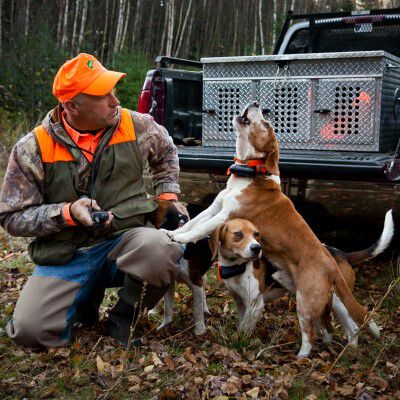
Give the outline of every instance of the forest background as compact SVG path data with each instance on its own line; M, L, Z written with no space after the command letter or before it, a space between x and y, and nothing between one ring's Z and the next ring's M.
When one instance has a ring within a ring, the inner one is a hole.
M44 115L56 104L51 92L53 78L61 64L81 52L93 53L107 68L125 72L129 75L118 85L118 96L125 107L135 109L146 71L154 67L153 61L157 54L197 60L207 56L253 55L271 53L280 31L288 10L292 10L297 14L305 13L400 7L400 0L146 0L0 0L0 172L4 170L11 147L19 137L40 122Z

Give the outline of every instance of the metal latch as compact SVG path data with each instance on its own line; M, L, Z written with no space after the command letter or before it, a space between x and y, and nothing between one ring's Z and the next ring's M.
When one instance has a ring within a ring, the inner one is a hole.
M314 110L314 113L325 114L327 114L331 112L333 110L329 109L321 108L322 109L318 109Z
M216 110L214 109L202 109L202 113L207 113L212 115L216 113Z

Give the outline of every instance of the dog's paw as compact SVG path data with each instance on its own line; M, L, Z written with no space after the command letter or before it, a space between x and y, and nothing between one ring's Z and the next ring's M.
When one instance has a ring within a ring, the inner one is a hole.
M158 230L164 233L171 238L172 238L173 232L175 231L170 231L163 228L162 228Z
M172 234L174 235L170 236L172 240L176 241L177 242L182 244L186 244L192 242L194 242L188 235L184 234Z
M196 336L200 336L204 334L206 332L206 328L204 324L196 324L194 332Z

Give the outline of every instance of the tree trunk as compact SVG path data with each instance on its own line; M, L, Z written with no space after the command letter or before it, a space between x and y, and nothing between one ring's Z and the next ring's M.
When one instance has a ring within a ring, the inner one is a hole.
M173 51L171 52L176 53L176 49L178 44L182 29L183 9L186 4L185 2L181 2L181 6L179 10L179 15L177 27L176 29L172 47Z
M254 30L253 47L253 54L257 54L257 47L258 27L257 21L258 19L258 8L256 5L255 9L254 24Z
M25 29L24 34L25 32L25 37L27 38L29 30L29 22L30 4L30 0L27 0L26 6L25 23Z
M163 53L164 53L164 44L165 38L167 35L168 22L170 6L169 0L168 2L164 3L165 10L165 14L164 21L163 30L160 45L161 43L161 47L160 52Z
M175 8L175 0L169 0L170 7L169 10L168 26L167 35L166 54L167 56L171 56L172 52L173 34L174 30Z
M79 10L80 0L76 0L75 11L73 29L72 38L71 49L71 53L75 52L74 51L75 45L77 38L77 32L78 18Z
M139 23L142 19L139 20L139 18L141 11L141 0L137 0L136 8L135 13L132 30L131 44L131 48L133 51L134 47L136 38L137 27Z
M87 17L88 4L88 0L83 0L83 8L81 22L80 27L80 31L78 40L78 44L77 53L79 53L83 41L86 23Z
M262 0L259 0L259 23L260 35L261 53L263 56L265 53L264 40L263 27L262 8Z
M232 55L235 55L236 51L237 32L238 28L238 8L236 5L235 10L236 10L235 12L234 29L233 45L232 48Z
M275 45L276 39L277 21L277 7L278 3L277 0L273 0L273 26L272 35L273 33L272 40L272 49Z
M124 48L127 30L128 24L129 26L130 8L131 10L130 0L128 0L127 3L125 15L125 22L122 37L119 50L120 52Z
M64 11L63 1L61 1L61 6L59 12L58 22L57 27L57 44L60 45L61 45L61 37L62 37L61 33L61 29L63 17L63 9Z
M175 53L175 57L177 57L179 52L180 51L184 36L187 22L191 10L192 4L192 0L189 0L189 4L187 10L184 20L179 40Z
M108 26L109 18L110 18L109 13L109 0L106 0L105 22L105 26L104 28L102 44L101 48L100 59L103 64L104 61L104 53L107 41Z
M188 29L186 37L186 44L185 49L183 53L183 57L186 58L188 57L189 52L189 48L191 41L191 35L193 26L194 18L193 14L192 13L192 18L190 18L189 28Z
M2 54L2 12L3 4L3 0L0 0L0 58Z
M68 20L69 4L69 0L66 0L65 4L64 13L63 23L62 32L61 48L64 49L65 49L67 44L68 38Z

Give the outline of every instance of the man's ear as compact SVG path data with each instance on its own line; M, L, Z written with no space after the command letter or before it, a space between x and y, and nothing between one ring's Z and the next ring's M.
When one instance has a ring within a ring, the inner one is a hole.
M212 254L212 263L216 260L218 253L220 239L223 228L224 230L225 224L222 224L217 227L215 231L210 235L209 244Z
M78 113L79 115L79 109L78 111L77 105L74 101L70 100L66 101L67 102L62 103L63 107L66 111L74 116L76 116Z

